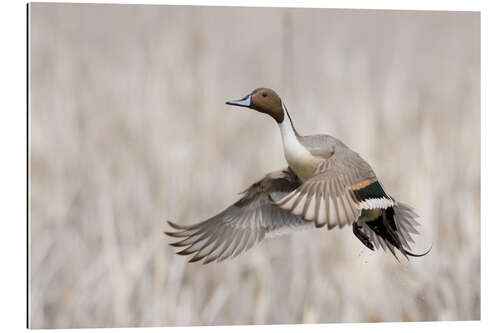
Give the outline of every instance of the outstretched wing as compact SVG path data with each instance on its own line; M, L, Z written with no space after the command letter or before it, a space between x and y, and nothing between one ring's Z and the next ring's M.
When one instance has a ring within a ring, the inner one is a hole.
M319 165L315 171L315 175L289 194L275 202L279 207L307 221L314 221L317 227L321 227L326 224L330 229L337 225L341 227L347 224L351 224L359 218L362 209L376 209L394 206L394 200L386 194L369 164L355 152L347 148L337 147L332 156Z
M205 258L204 265L215 260L219 261L236 256L252 247L266 236L282 231L307 224L304 220L274 205L271 200L279 200L301 185L300 181L291 169L283 169L266 175L263 179L255 183L243 192L244 196L240 200L212 218L197 224L189 226L182 226L168 222L176 231L165 233L170 236L183 239L170 245L177 247L185 247L177 254L186 255L194 254L190 262L198 261Z

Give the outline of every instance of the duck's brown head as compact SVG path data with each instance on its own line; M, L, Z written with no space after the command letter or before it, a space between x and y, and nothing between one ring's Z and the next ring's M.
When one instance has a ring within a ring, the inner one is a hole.
M267 88L256 88L253 92L241 99L232 101L227 101L226 104L233 105L250 108L260 112L265 113L269 115L275 119L279 123L283 122L284 116L284 112L281 100L277 93L271 89Z

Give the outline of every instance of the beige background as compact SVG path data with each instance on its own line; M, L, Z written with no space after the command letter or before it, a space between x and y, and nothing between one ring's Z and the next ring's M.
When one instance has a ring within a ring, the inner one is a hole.
M465 320L480 319L480 195L479 12L423 12L158 6L33 4L30 11L30 326L40 328L385 321ZM186 264L186 258L175 255L164 234L166 218L182 224L195 223L222 210L238 198L237 193L269 171L285 166L278 127L268 116L224 105L225 100L241 97L260 85L274 88L283 98L301 135L324 133L336 136L367 159L393 196L415 207L421 216L422 236L417 239L416 252L434 246L429 256L399 263L387 253L368 251L353 235L351 229L311 230L271 239L239 257L220 264Z

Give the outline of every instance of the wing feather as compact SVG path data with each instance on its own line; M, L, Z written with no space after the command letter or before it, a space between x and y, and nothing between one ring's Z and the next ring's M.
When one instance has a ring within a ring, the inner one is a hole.
M252 247L263 239L269 234L276 234L282 229L294 229L298 226L309 224L305 220L273 204L273 199L281 199L293 193L293 198L289 198L290 208L305 211L306 195L296 190L302 183L290 169L283 169L266 175L263 179L251 185L247 190L243 192L244 196L240 200L212 218L194 225L184 226L170 222L167 223L175 230L166 232L168 236L181 239L169 245L181 248L177 253L181 255L193 255L189 261L194 262L202 260L204 264L216 261L221 261L236 256ZM295 196L302 200L295 200Z
M336 147L334 153L317 167L312 177L306 181L297 189L275 202L279 207L307 221L314 221L317 228L327 224L329 230L337 225L341 228L356 221L361 214L361 210L392 207L394 202L382 189L378 184L375 174L367 162L362 159L358 154L346 147ZM364 192L356 193L374 183L377 184ZM384 192L381 196L379 192Z

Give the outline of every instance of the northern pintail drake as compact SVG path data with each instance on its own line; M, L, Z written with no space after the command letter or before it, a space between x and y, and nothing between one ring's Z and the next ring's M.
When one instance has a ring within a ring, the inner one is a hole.
M186 226L179 225L168 221L169 225L176 230L165 234L181 239L169 245L184 248L177 254L192 255L190 262L194 262L204 259L203 263L218 261L237 256L269 236L308 226L329 229L351 225L354 234L370 251L381 248L388 249L397 259L396 250L406 257L411 256L423 256L431 250L421 254L412 253L409 243L413 243L412 234L418 234L416 227L420 224L415 220L418 216L410 206L397 201L386 192L370 165L357 153L347 147L343 142L329 135L300 136L296 130L286 107L276 92L267 88L258 88L240 100L229 101L225 104L248 108L270 115L279 126L287 168L269 173L242 192L243 197L225 210L215 216L197 224Z

